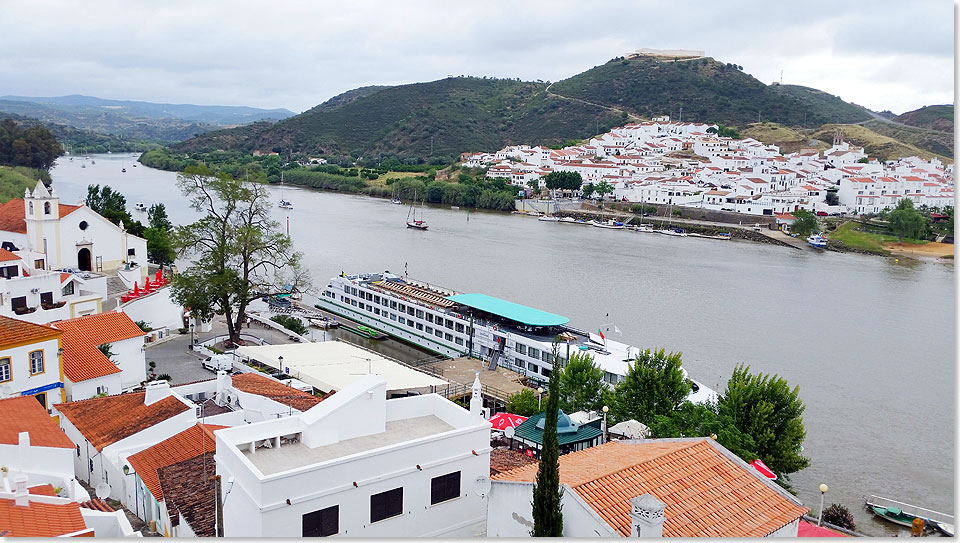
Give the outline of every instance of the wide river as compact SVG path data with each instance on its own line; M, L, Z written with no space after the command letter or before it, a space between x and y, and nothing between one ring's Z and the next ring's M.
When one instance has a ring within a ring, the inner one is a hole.
M791 477L795 489L816 517L819 509L819 483L829 484L826 503L844 503L854 514L862 532L889 536L899 532L862 509L862 496L873 493L951 514L954 510L955 404L954 264L799 250L747 242L672 237L537 221L524 216L427 207L424 214L431 230L424 232L404 228L407 208L385 200L288 187L273 187L274 197L293 201L295 210L275 209L276 220L288 225L297 249L303 252L317 288L338 273L392 271L464 292L481 292L570 317L574 326L590 330L613 321L623 334L614 338L640 347L659 347L682 352L684 365L693 377L722 392L736 364L745 363L754 371L780 375L796 386L806 406L804 453L812 459L811 467ZM64 203L81 203L89 184L108 185L126 195L129 210L135 202L164 203L174 223L191 222L196 216L175 186L176 174L134 165L136 158L126 155L94 155L95 162L61 158L53 170L53 184Z

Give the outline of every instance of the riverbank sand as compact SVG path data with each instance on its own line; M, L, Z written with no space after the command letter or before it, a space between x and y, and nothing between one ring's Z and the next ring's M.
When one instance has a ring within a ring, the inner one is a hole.
M905 256L942 258L941 257L954 256L954 245L950 244L934 242L923 244L889 243L884 243L883 247L893 253Z

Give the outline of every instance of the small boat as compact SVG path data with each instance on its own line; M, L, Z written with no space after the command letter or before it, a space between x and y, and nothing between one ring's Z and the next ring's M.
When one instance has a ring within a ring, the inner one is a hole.
M140 202L137 202L134 206L134 210L137 211L143 212L147 211L147 208L144 203Z
M577 219L576 219L572 217L561 217L558 222L571 223L578 223Z
M653 225L648 223L649 224L641 224L634 227L633 226L633 230L637 232L641 232L654 233L655 231Z
M731 239L731 234L728 232L722 232L718 234L717 233L716 239L727 239L727 240Z
M883 507L871 506L870 509L877 515L884 519L896 524L907 527L912 527L912 522L917 517L904 513L900 508L894 507Z
M451 209L454 210L458 210L461 208L458 206L451 206Z
M656 233L673 236L680 237L687 237L688 235L683 229L679 228L673 229L666 229L656 230Z
M927 509L895 500L874 495L865 496L865 505L868 510L883 519L898 525L911 528L914 520L918 518L922 519L927 527L950 537L954 536L954 519L953 515Z
M285 209L293 209L293 207L292 203L286 200L281 199L278 205L280 208Z
M406 223L407 227L420 230L428 230L428 226L426 222L422 220L411 220Z
M558 217L550 215L539 216L538 219L539 221L550 222L559 222L561 219Z
M324 317L320 316L321 317L313 317L308 319L309 323L314 326L322 329L326 329L338 327L340 324L336 319Z
M81 163L81 168L85 168L86 167L85 163Z
M406 222L406 226L409 228L423 231L428 230L428 224L422 219L423 205L423 201L421 201L420 212L420 219L417 218L417 209L415 206L416 194L414 194L414 198L411 202Z
M612 219L607 221L602 222L595 220L591 221L590 224L595 227L610 229L624 229L625 227L623 223L614 221Z
M814 232L806 239L809 245L815 248L821 249L826 248L827 244L827 238L818 232Z
M402 205L402 200L399 198L394 197L391 201L392 204L398 205Z
M137 167L137 164L133 164L133 167Z
M122 168L122 172L125 173L126 171L126 169L124 168Z

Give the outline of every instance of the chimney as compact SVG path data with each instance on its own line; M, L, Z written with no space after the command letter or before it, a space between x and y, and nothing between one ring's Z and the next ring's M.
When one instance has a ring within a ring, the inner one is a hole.
M470 402L470 415L481 416L483 403L482 394L482 386L480 382L480 371L476 371L476 375L475 380L472 386L472 392Z
M30 447L30 437L28 432L19 432L18 436L19 442L20 447Z
M631 506L631 536L645 538L662 537L663 527L665 516L665 508L666 504L649 493L645 493L630 500Z
M145 390L144 405L151 405L163 399L172 394L169 385L166 381L153 381L155 382L148 383Z
M227 402L226 401L227 390L232 388L232 379L226 372L222 370L217 371L215 400L216 404L222 407L226 406Z
M14 497L16 506L29 506L29 500L27 486L27 481L28 479L26 475L21 473L14 477Z

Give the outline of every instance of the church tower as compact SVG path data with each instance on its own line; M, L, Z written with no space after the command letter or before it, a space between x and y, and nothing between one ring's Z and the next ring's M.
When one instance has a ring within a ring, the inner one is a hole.
M27 249L44 254L44 268L49 269L59 266L59 198L54 188L49 190L39 179L36 186L32 193L27 189L24 195L25 217L28 245Z

